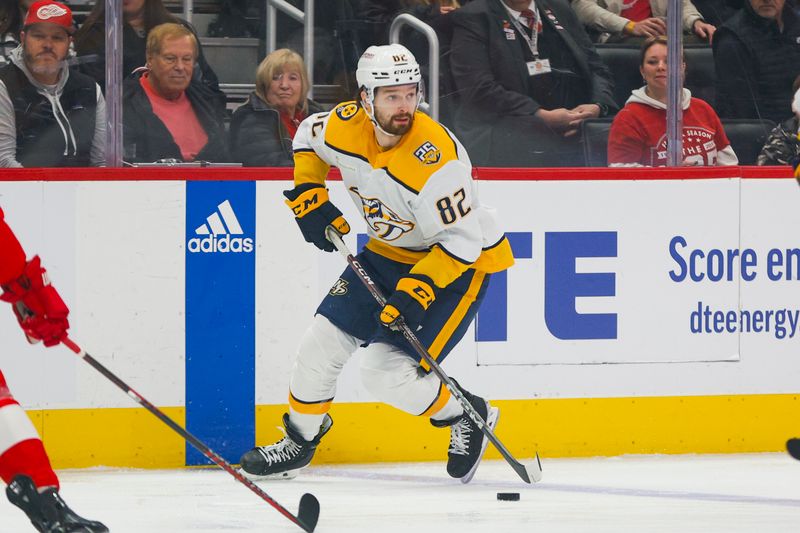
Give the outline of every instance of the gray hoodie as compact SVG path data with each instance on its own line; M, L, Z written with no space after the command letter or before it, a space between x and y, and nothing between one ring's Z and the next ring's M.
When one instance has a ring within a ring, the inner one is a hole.
M31 84L36 88L37 92L49 100L53 108L61 109L61 113L55 114L56 120L60 126L65 140L65 146L75 146L74 135L72 128L60 104L60 97L69 75L69 70L66 61L62 62L59 80L55 86L48 86L40 83L32 76L24 62L21 44L9 54L10 62L17 66L25 75ZM16 159L16 148L17 136L14 109L7 88L4 83L0 80L0 167L23 167ZM100 87L95 84L96 88L97 100L94 135L90 152L90 159L92 166L103 166L105 162L106 115L105 102Z

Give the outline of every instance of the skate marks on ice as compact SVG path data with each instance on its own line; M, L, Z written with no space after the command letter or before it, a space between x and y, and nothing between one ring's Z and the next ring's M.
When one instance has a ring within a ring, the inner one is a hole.
M312 466L293 481L266 481L261 486L280 501L296 502L305 491L316 495L324 508L316 532L381 533L495 533L535 531L545 533L751 533L755 531L770 533L796 532L800 517L800 464L784 453L716 456L629 456L620 458L552 459L547 460L548 476L542 483L530 486L517 479L502 460L484 460L471 484L465 485L447 476L444 463ZM103 521L113 533L291 532L300 530L256 498L243 491L223 472L206 468L164 471L92 469L60 472L63 493L75 510ZM3 499L0 503L0 533L24 533L33 530L21 512ZM520 502L497 501L496 492L520 492Z

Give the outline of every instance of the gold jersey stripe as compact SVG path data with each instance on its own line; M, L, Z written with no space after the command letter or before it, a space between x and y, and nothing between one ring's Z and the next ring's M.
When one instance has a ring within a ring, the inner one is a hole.
M462 262L449 254L440 246L435 246L430 252L411 269L411 273L424 275L431 279L437 287L444 288L455 280L464 272L470 268L471 264Z
M471 266L477 270L492 273L503 271L511 267L515 261L510 243L505 235L498 243L488 248L483 250L477 261Z
M477 261L470 266L476 270L488 273L493 273L505 270L514 264L513 254L508 238L504 237L499 242L483 251ZM392 246L376 239L370 238L366 245L367 249L377 254L399 263L415 265L427 256L432 251L426 250L418 251ZM432 277L428 275L440 287L439 283Z
M476 271L470 284L467 290L446 322L428 349L429 353L434 360L437 360L445 346L452 336L459 325L463 320L472 304L474 303L481 288L486 275L485 273ZM430 371L430 366L424 359L420 362L420 366L426 371Z

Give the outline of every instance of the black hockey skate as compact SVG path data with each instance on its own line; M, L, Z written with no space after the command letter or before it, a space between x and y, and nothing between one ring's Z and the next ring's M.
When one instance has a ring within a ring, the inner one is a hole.
M450 476L459 479L464 483L468 483L474 476L488 443L488 439L465 411L462 415L451 419L442 421L431 419L431 423L437 427L450 427L451 435L448 456L447 471ZM499 409L490 405L487 401L466 391L454 380L456 385L486 423L489 428L493 429L499 417Z
M29 476L17 475L6 488L6 493L9 501L25 512L37 531L44 533L108 533L108 528L100 522L88 520L81 517L69 508L55 489L48 489L40 494Z
M254 448L243 455L240 460L242 471L249 477L255 479L292 479L296 477L300 470L309 464L321 439L330 429L332 425L332 418L326 414L320 427L320 431L314 439L307 442L291 424L287 412L283 418L285 437L273 445Z

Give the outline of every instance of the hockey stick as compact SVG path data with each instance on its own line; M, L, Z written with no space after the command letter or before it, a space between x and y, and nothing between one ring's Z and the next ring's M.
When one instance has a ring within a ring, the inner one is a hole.
M303 494L300 500L297 517L295 516L254 483L239 472L230 464L196 437L183 428L134 390L108 369L82 349L69 338L65 338L62 343L126 393L130 397L172 429L217 465L227 472L291 521L307 532L313 532L318 521L320 509L320 505L316 497L309 493Z
M787 441L786 445L788 453L795 459L800 460L800 438L792 438Z
M431 369L447 388L456 398L470 418L477 424L482 432L494 445L503 457L521 478L527 483L537 482L542 479L542 469L538 453L536 453L536 463L527 466L522 464L514 458L455 384L428 352L416 336L400 316L398 320L400 331L421 358L427 362ZM386 299L359 262L350 252L340 235L332 226L327 226L326 231L326 236L343 257L381 307L385 304Z

